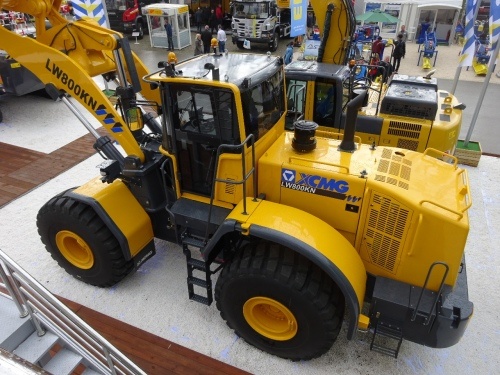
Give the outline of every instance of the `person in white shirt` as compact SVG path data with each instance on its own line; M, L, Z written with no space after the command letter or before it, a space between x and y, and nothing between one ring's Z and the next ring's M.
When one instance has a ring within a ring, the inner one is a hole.
M217 37L219 48L220 53L224 53L225 51L225 46L227 39L226 34L221 25L219 23L218 28Z

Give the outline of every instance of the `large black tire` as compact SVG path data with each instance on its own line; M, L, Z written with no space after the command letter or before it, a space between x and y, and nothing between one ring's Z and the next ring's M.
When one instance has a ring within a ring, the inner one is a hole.
M276 356L293 360L306 360L319 357L331 348L339 333L344 313L344 298L339 289L324 272L304 257L279 245L261 242L257 246L249 244L223 270L217 282L215 293L215 298L222 317L235 332L253 346Z
M271 52L275 52L278 48L279 44L279 33L275 32L274 35L274 39L273 43L269 45Z
M133 270L133 260L126 261L120 248L118 241L92 207L60 194L47 202L40 210L37 216L38 232L46 248L54 260L71 275L80 280L92 285L103 287L112 286L121 280Z
M242 41L237 41L236 44L238 49L242 50L245 49L244 46L244 42Z

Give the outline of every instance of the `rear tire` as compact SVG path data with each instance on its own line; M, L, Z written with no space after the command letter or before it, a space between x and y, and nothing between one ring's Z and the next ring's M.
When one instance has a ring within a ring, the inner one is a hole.
M338 336L344 315L344 299L339 289L321 269L302 256L279 245L262 242L256 245L252 244L246 246L223 270L217 282L215 293L215 298L222 317L235 332L253 346L276 356L293 360L306 360L318 357L328 351Z
M133 270L133 260L126 261L118 242L104 222L90 206L60 194L49 201L41 208L37 216L38 232L47 250L62 268L71 275L80 280L92 285L103 287L111 286L120 281Z

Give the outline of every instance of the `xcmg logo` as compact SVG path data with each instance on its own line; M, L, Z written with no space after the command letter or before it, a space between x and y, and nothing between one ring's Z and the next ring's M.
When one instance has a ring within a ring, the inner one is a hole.
M349 189L349 183L343 180L330 179L317 175L311 175L304 173L298 173L294 170L282 168L282 173L281 186L290 189L304 191L310 193L331 196L340 199L344 199Z

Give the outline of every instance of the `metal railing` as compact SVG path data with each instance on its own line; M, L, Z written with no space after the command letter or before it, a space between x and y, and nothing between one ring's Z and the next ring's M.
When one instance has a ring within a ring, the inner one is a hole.
M35 326L38 335L42 336L48 330L56 335L74 351L80 355L90 363L91 368L103 374L124 375L131 374L146 375L146 373L142 370L109 342L81 319L67 307L57 299L37 281L0 250L0 285L7 289L7 294L0 289L0 294L12 300L18 308L21 319L29 315Z

